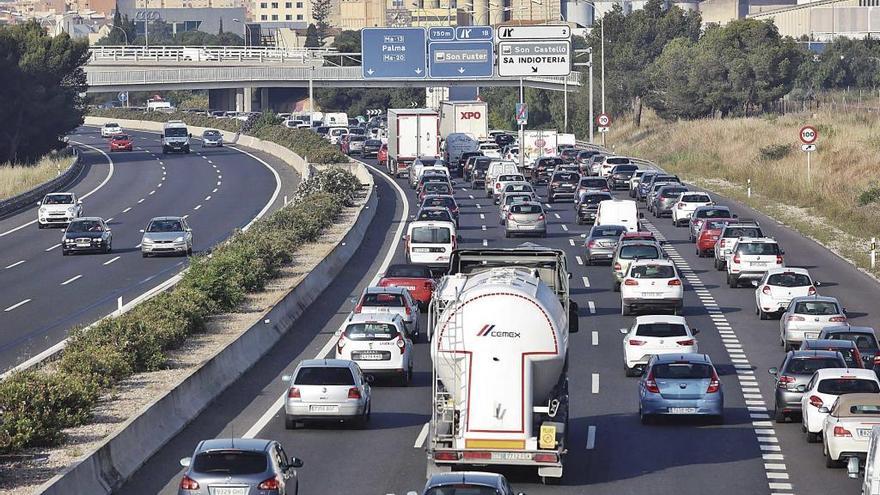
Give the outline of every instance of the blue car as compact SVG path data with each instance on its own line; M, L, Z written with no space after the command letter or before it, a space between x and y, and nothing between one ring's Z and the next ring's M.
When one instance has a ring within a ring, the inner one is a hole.
M689 354L665 354L652 356L649 360L639 384L639 413L642 424L648 424L656 416L667 415L710 416L719 423L723 421L723 389L717 373L708 355L704 354L691 353Z

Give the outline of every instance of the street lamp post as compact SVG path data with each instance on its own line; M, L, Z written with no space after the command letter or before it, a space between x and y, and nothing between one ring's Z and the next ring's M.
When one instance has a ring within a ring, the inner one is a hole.
M236 18L232 18L233 22L242 24L244 28L245 45L246 49L249 45L250 36L249 33L249 27L246 22L242 22L242 21Z
M149 22L147 9L148 7L148 0L144 0L144 9L143 13L144 23L144 30L145 42L144 44L145 48L149 48Z
M586 65L589 69L589 139L590 143L594 143L594 107L593 96L594 92L593 85L593 57L592 48L590 46L584 50L575 52L575 57L579 53L587 53L589 57L588 63L574 63L575 66L582 66Z
M127 32L119 26L111 25L111 32L112 30L112 29L116 29L120 30L123 34L124 35L125 45L127 46L129 43L127 36Z

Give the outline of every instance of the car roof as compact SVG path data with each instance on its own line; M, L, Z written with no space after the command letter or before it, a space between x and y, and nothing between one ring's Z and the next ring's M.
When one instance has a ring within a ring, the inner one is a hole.
M402 319L401 315L396 313L377 313L364 312L360 313L353 313L346 322L346 324L353 323L394 323Z
M232 438L216 438L202 441L196 449L196 454L214 450L237 450L257 452L265 452L273 442L272 440L260 439Z
M80 221L104 221L104 219L100 217L94 216L90 216L92 217L80 217L73 220L73 222Z
M840 304L836 297L829 296L813 295L811 296L799 296L792 298L791 302L817 301L822 302L831 302L835 303Z
M800 274L809 275L808 269L797 267L775 267L767 270L767 275L779 274L780 273L795 273Z
M767 243L767 244L771 243L776 244L777 242L775 239L766 237L739 237L736 242L741 243Z
M364 290L364 294L381 294L386 293L397 294L401 294L408 290L401 287L395 287L391 286L389 287L385 287L371 286L373 287L368 287ZM447 221L443 223L448 223Z
M837 409L837 413L839 417L853 417L876 416L880 413L868 414L861 412L854 413L851 409L855 406L867 405L876 406L880 406L880 394L872 393L854 393L842 395L838 398L836 403Z
M635 321L635 325L657 323L670 323L687 325L686 319L682 316L666 315L644 315L636 317Z
M495 488L500 488L504 478L501 474L483 472L468 471L464 472L454 472L435 474L426 483L426 489L464 483L478 485Z
M183 217L179 216L160 216L158 217L153 217L150 221L150 222L154 221L169 220L183 220Z
M844 376L853 376L857 378L869 378L877 381L877 375L873 369L851 368L823 368L816 371L815 374L819 379L832 378Z
M353 363L352 361L341 359L308 359L300 362L299 366L300 368L309 367L341 367L350 368Z
M876 336L875 331L872 327L857 326L837 325L838 326L826 327L822 328L821 333L831 334L838 333L856 333L861 334L872 335Z
M72 196L75 194L71 192L56 192L54 193L48 193L44 196Z
M410 222L409 227L411 229L417 227L447 227L455 231L455 227L454 223L450 221L434 220L418 220Z
M655 355L654 364L662 363L661 364L677 362L678 361L686 361L696 363L712 364L708 355L699 353L684 353L678 354L671 353L667 354L663 354Z
M631 266L640 265L661 265L674 266L674 264L671 260L663 258L659 258L657 259L634 259Z
M829 350L825 349L799 349L797 350L789 351L790 358L793 359L803 358L826 357L837 357L838 351Z
M814 347L831 348L855 348L855 343L849 340L831 339L807 339L803 341L802 346L816 348Z

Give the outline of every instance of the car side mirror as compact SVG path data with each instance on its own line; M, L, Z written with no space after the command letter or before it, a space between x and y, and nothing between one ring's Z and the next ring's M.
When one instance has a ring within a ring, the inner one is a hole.
M292 376L290 375L283 375L282 377L282 381L285 382L291 382L292 378Z
M753 287L757 287L759 285L759 281L757 280L753 280L752 279L751 284Z
M696 335L700 333L700 330L697 328L692 328L691 330L693 335Z
M36 204L39 206L43 205L42 204L41 200L40 202L39 200Z
M772 367L768 369L768 373L772 375L777 375L778 373L778 368L776 367Z
M802 384L800 385L799 385L794 389L798 392L806 392L806 385Z
M821 407L818 410L819 413L828 414L830 411L831 410L827 407L823 407L825 406Z
M814 281L814 286L818 287L821 286L821 282L817 281Z
M579 318L578 320L579 307L577 303L570 299L569 304L569 333L579 333Z
M629 333L629 329L625 328L622 328L619 330L621 334L626 335Z
M180 458L179 462L182 467L189 467L191 464L192 458L190 457Z
M81 205L83 204L82 200L78 200L77 203L77 205Z
M373 375L365 375L365 381L370 384L371 384L374 382L375 378Z
M304 463L301 459L291 456L288 463L288 466L294 468L299 468L303 467Z

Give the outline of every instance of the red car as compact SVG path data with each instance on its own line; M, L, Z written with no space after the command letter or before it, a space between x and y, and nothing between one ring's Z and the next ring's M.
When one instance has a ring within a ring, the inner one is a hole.
M383 144L377 153L377 160L379 166L386 166L388 158L388 149L387 144Z
M435 282L431 275L430 269L426 266L420 265L404 264L390 265L384 275L377 284L381 287L399 287L407 289L414 300L424 309L430 304L435 286Z
M735 221L734 219L725 218L723 219L707 219L702 222L700 229L697 235L696 246L696 254L700 257L707 257L713 255L714 247L719 238L721 231L726 224Z
M124 134L118 134L111 137L109 145L109 152L118 151L133 151L132 142L131 136Z

